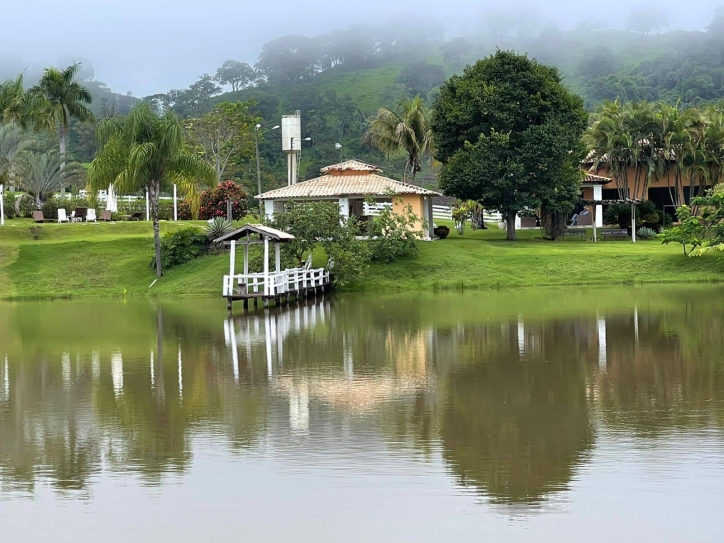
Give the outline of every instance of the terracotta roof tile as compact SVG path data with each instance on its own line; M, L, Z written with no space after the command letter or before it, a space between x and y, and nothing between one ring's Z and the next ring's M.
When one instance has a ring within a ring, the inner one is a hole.
M369 172L382 173L381 169L374 165L369 164L356 160L348 160L343 162L325 167L321 169L321 173L328 173L334 171L352 171Z
M254 197L263 200L305 198L318 198L360 196L382 196L406 194L415 194L433 196L441 196L440 193L414 185L397 181L372 173L360 173L360 175L327 175L264 193Z

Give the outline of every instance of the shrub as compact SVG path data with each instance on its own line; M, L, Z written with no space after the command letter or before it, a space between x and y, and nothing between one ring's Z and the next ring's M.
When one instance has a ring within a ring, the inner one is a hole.
M370 234L373 238L371 259L390 263L399 258L406 257L416 258L419 254L418 240L422 238L422 233L418 230L420 218L413 213L411 206L407 205L400 211L395 212L392 208L386 207L380 212L379 216L375 217L369 227Z
M335 285L342 285L362 278L369 266L370 254L369 244L355 237L359 229L359 224L355 216L344 222L340 222L339 205L331 202L307 202L292 204L288 209L275 215L271 225L295 236L294 240L282 245L283 265L299 266L308 254L312 252L318 243L322 245L328 257L332 279Z
M647 227L653 229L659 229L661 224L661 219L653 202L649 200L643 200L640 204L636 206L636 227ZM613 205L608 207L604 213L603 223L607 225L617 225L622 228L631 229L631 206L627 204Z
M435 236L436 236L440 239L446 239L450 233L450 229L446 226L442 225L435 228L434 231Z
M26 192L16 199L15 208L18 216L24 218L30 218L33 216L33 212L37 210L35 198L28 194Z
M202 193L200 200L199 219L206 220L216 217L227 217L227 201L232 200L232 216L233 220L239 220L243 218L247 212L248 206L248 195L243 189L243 187L231 181L227 181L221 183L217 186Z
M640 227L637 232L637 236L642 239L653 239L657 234L656 230L653 229L648 227Z
M51 198L44 203L42 209L44 219L58 219L58 208L60 207L58 201L55 199Z
M209 241L206 235L201 229L192 227L165 234L161 241L161 256L163 268L169 268L187 263L192 260L208 254L209 250ZM151 258L150 267L156 269L155 255Z
M220 250L223 246L220 244L214 244L214 241L218 238L233 231L234 227L233 223L222 217L215 217L205 228L207 238L209 239L209 242L215 245L215 250Z
M177 214L178 220L192 220L192 215L191 208L189 203L186 199L182 199L178 201L177 208Z
M5 191L3 198L4 212L6 219L12 219L16 216L15 202L16 198L14 192Z

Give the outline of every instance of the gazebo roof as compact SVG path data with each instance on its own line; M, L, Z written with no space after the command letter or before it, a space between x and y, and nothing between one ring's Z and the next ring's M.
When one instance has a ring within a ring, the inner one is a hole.
M262 238L268 238L270 241L282 243L294 240L295 236L280 230L259 224L247 224L229 233L214 240L215 243L219 243L237 240L247 237L248 234L257 234Z
M404 194L413 194L429 196L441 196L440 193L411 184L398 181L379 175L382 171L378 167L354 160L350 160L342 163L326 167L321 170L326 175L289 186L266 192L254 197L261 200L288 199L312 199L335 198L353 196L390 196Z

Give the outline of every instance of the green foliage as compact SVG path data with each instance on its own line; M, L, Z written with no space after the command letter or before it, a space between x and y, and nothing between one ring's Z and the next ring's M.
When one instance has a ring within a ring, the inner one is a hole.
M226 235L234 230L234 224L223 217L214 217L206 227L206 234L208 239L212 242L222 236Z
M37 209L41 208L44 202L55 193L71 185L85 183L85 170L80 164L72 162L66 162L64 157L54 149L46 152L27 151L18 158L17 165L17 185L27 192L35 197Z
M5 190L3 197L4 212L7 219L13 219L16 214L15 204L16 198L14 193L9 191Z
M640 204L636 206L636 228L646 227L658 231L661 227L661 217L657 211L654 203L648 200L643 200ZM627 204L621 204L619 205L611 205L605 210L603 220L604 224L609 225L617 225L622 228L631 229L631 206Z
M215 105L211 111L200 117L187 119L185 123L187 138L187 144L192 151L209 163L216 173L216 185L222 181L226 172L238 166L241 161L250 159L254 152L254 126L261 120L249 112L251 103L239 102L234 103L222 102Z
M227 217L227 201L232 199L232 216L233 220L240 220L245 216L248 210L248 199L249 195L244 191L243 187L231 181L226 181L211 189L205 191L201 194L199 216L200 220L206 220L218 217Z
M724 188L721 184L704 197L695 198L691 203L698 209L698 213L693 213L689 206L681 206L677 211L677 215L680 221L680 225L666 230L659 236L663 244L674 243L681 243L685 255L696 256L715 251L722 251L724 247Z
M421 220L412 210L410 204L401 208L401 201L395 210L389 207L383 207L378 216L374 218L368 228L368 232L371 238L371 256L372 260L390 263L400 258L417 258L419 254L419 241L424 236L419 228Z
M35 198L25 192L16 199L15 208L18 216L22 218L31 218L33 215L33 211L37 210Z
M178 220L192 220L192 214L191 207L189 203L186 199L180 199L177 203L177 214Z
M275 214L272 226L296 236L293 241L283 244L283 256L293 266L301 266L306 255L312 252L318 243L322 246L329 259L330 269L335 285L343 285L363 278L369 265L370 256L368 244L356 238L359 226L355 217L351 217L347 222L340 222L339 207L335 202L303 202L293 204L283 212Z
M181 265L208 254L210 246L209 240L206 234L199 228L192 227L179 230L174 232L170 232L164 235L161 244L161 253L162 257L161 261L163 268L170 268ZM149 266L155 269L157 260L154 256L151 260Z
M42 207L43 217L46 219L52 219L57 220L58 216L58 212L59 206L58 200L51 198L44 203Z
M580 99L563 88L558 70L513 53L499 51L494 55L467 68L462 76L454 76L443 86L434 106L432 124L437 149L436 158L445 164L439 183L446 193L462 199L480 201L484 207L500 211L512 227L516 213L525 208L536 209L546 202L555 200L558 206L573 206L581 177L578 164L583 155L580 139L588 120ZM515 239L515 228L508 227L508 239Z
M134 193L138 191L148 190L156 253L156 272L158 277L163 276L159 219L159 198L162 187L175 183L193 203L200 181L212 184L215 180L215 172L205 161L185 150L185 142L182 124L172 111L159 117L145 102L135 106L127 116L103 119L96 129L102 147L88 169L89 184L93 190L105 189L112 181L120 193Z
M384 153L390 154L403 153L407 156L407 163L405 167L405 177L409 169L412 179L422 170L422 161L430 156L434 150L433 136L429 126L430 115L420 95L410 100L406 99L401 102L397 112L386 108L380 108L363 140L372 144Z
M639 238L648 240L649 239L653 239L657 234L656 230L648 227L643 226L638 229L636 233Z

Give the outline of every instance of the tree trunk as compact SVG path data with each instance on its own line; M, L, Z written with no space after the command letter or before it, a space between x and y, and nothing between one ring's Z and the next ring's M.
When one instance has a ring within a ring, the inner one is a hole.
M62 160L61 165L62 170L65 166L66 142L67 135L66 134L66 127L62 122L59 127L59 152ZM61 195L64 199L65 195L65 185L61 189Z
M516 240L516 231L515 226L517 213L509 213L506 218L507 228L506 236L506 240L512 241Z
M156 181L151 181L149 188L150 208L153 225L155 253L156 267L156 275L158 279L163 276L161 256L161 252L160 231L158 215L159 209L160 183Z

